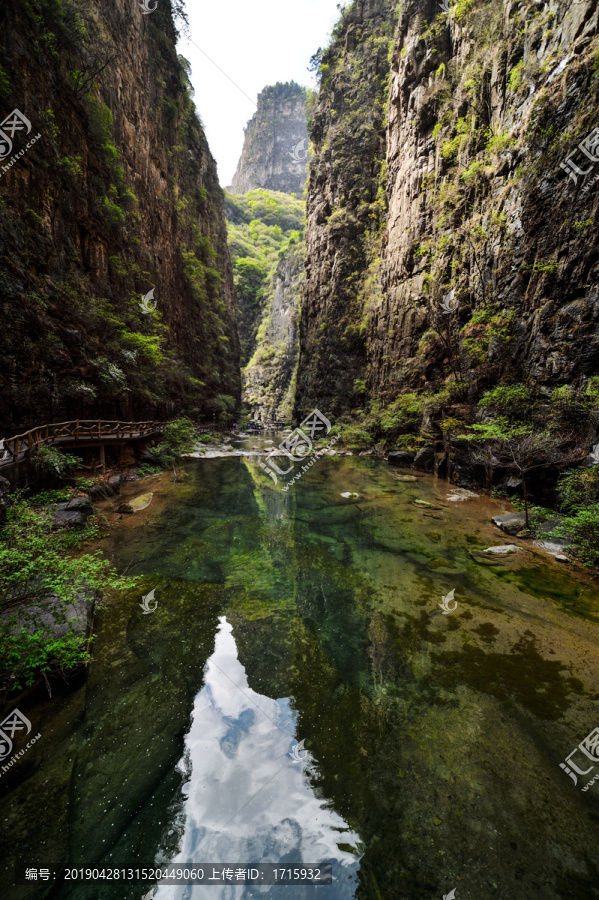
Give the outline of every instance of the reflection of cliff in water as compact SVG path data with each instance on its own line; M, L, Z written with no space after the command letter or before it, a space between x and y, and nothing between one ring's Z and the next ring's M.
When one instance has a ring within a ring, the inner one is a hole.
M249 687L245 670L239 661L232 626L222 616L214 652L206 666L204 686L195 700L192 726L185 740L185 754L180 766L190 775L183 789L185 797L179 825L182 833L179 852L174 859L159 860L175 864L182 862L219 862L243 865L252 862L268 862L284 864L333 862L334 887L321 889L330 898L354 897L358 856L339 848L338 843L357 849L358 837L324 800L316 797L307 776L311 759L298 763L290 752L295 744L295 716L288 699L274 700L255 692ZM209 897L214 900L256 896L265 892L272 896L286 888L222 887L219 892L211 885ZM161 886L156 896L158 900L196 898L207 892L207 887ZM301 897L314 889L295 886L294 897Z

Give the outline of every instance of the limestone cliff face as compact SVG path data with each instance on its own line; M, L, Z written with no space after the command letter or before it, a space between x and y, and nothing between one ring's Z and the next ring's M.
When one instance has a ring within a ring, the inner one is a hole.
M186 70L175 49L176 36L169 0L161 0L154 12L144 16L139 4L124 0L63 0L59 5L48 0L6 1L0 11L0 86L2 118L17 107L32 124L31 134L15 133L13 151L0 165L10 166L0 177L0 243L2 339L0 377L0 419L3 433L35 423L69 418L169 416L180 411L210 415L230 409L240 397L239 355L232 270L228 252L223 199L214 162L193 105ZM39 139L11 164L9 160L39 133ZM153 289L144 309L139 303Z
M243 194L258 188L287 193L296 193L300 198L304 190L307 172L308 142L306 105L307 91L295 82L267 86L258 97L257 111L247 125L243 149L231 190L235 194Z
M298 333L298 324L304 265L304 245L301 241L287 249L275 272L272 298L263 318L258 337L258 348L244 371L243 399L249 405L252 417L262 421L290 421L294 405L295 385L299 346Z
M597 219L597 141L576 149L597 125L597 3L593 0L547 4L460 0L448 16L434 0L405 0L395 29L393 5L379 0L357 0L346 9L321 63L321 86L311 133L315 151L309 181L306 275L300 333L297 416L318 405L341 417L377 401L383 406L403 392L437 391L459 381L463 400L475 401L485 388L502 381L528 381L546 389L564 383L579 385L599 370L599 315L594 225ZM559 167L572 154L576 170ZM385 85L389 45L390 81Z
M360 403L355 383L362 377L366 360L365 321L366 293L376 288L376 272L368 273L377 232L384 222L385 206L381 188L385 159L385 115L390 67L388 57L395 29L394 3L389 0L360 0L346 9L333 34L333 41L320 60L321 86L313 115L311 136L314 152L310 170L307 204L306 273L300 329L301 353L297 386L297 415L301 418L317 405L335 415Z
M370 321L369 372L371 389L378 394L390 389L395 378L402 384L419 387L442 376L442 353L419 354L419 341L436 316L431 311L451 289L459 305L456 324L463 342L460 364L468 376L471 396L499 380L522 380L549 387L565 383L579 383L599 370L599 317L594 223L598 200L592 172L575 185L559 166L597 123L597 78L593 68L597 45L597 3L557 3L546 6L495 1L481 11L475 7L461 18L437 16L433 4L409 3L404 6L393 62L387 137L387 188L389 211L381 278L382 298ZM572 159L581 169L594 168L579 150Z

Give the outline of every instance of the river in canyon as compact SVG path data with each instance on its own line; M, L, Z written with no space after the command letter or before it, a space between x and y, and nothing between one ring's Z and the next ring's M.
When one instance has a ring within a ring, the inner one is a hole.
M262 897L394 900L574 898L598 897L595 854L599 841L599 783L582 792L586 777L575 783L559 765L599 723L599 595L588 574L577 573L529 542L506 538L489 520L509 505L484 497L452 501L449 484L422 474L410 481L382 460L356 457L320 458L286 493L261 470L257 456L186 461L183 480L162 476L127 487L129 495L154 490L150 509L119 522L99 545L120 571L142 577L135 589L111 599L96 616L92 665L79 682L56 689L52 700L39 691L19 706L41 737L0 780L4 898L80 900L227 900ZM333 866L332 886L147 886L108 881L100 886L54 880L15 886L14 866L139 868L177 862ZM522 549L496 559L484 549L513 541ZM458 607L446 614L439 604L451 591ZM151 591L156 611L145 614L140 605ZM249 453L264 437L238 445Z

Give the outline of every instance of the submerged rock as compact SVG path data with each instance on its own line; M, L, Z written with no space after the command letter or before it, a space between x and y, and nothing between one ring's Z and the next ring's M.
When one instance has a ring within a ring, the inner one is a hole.
M499 556L503 555L507 555L513 553L518 552L522 549L518 546L511 544L506 545L500 545L495 547L491 547L486 549L481 552L491 554Z
M124 514L134 514L147 508L151 503L153 496L153 491L121 503L118 509L118 512Z
M461 502L473 499L477 499L480 495L463 488L455 488L457 489L452 489L445 499L450 502Z

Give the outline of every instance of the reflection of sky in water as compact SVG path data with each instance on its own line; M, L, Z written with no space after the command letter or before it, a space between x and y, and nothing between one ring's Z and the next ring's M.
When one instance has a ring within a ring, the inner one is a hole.
M203 897L218 900L264 896L294 898L313 897L350 898L354 896L357 857L338 848L337 844L356 846L359 840L340 816L315 796L305 771L307 763L294 762L290 752L295 744L295 717L287 699L276 701L254 692L249 686L244 668L239 661L231 626L223 616L216 639L215 649L206 666L204 686L195 699L192 727L186 738L185 759L181 762L190 777L182 790L185 796L181 822L182 835L177 856L159 862L218 862L243 865L251 862L294 863L333 863L334 887L176 886L163 886L157 889L156 900L185 900Z

